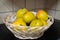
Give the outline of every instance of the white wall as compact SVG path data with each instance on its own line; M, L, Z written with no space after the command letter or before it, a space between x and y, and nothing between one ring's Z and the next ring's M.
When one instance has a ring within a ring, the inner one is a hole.
M12 13L17 10L21 8L25 8L26 6L27 9L37 11L39 9L44 9L45 8L48 12L48 14L52 16L56 19L59 19L60 21L60 0L0 0L0 23L3 23L2 20L5 15L8 14Z

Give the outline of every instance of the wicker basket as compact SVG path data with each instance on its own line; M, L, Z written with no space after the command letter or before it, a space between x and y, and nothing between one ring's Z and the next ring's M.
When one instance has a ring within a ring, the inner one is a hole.
M17 38L22 39L36 39L42 36L43 36L44 32L54 23L54 21L53 17L52 17L48 15L49 18L47 22L49 24L47 26L43 26L38 28L36 27L34 28L37 28L36 31L32 31L33 28L28 28L28 31L18 30L14 30L14 25L10 22L12 22L16 19L15 14L9 14L11 15L6 15L6 17L4 17L3 21L6 25L6 26ZM19 29L23 28L23 26L19 26L18 24L18 28L21 28ZM36 13L34 11L33 13L36 15Z

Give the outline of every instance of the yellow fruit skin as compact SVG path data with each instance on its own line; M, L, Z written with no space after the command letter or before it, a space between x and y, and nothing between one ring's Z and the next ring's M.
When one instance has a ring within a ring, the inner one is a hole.
M22 28L20 28L17 26L16 26L12 29L14 30L18 30L19 31L23 30L23 31L27 32L27 30L26 26L22 26Z
M43 24L40 20L36 19L34 20L30 23L31 28L32 27L41 27Z
M27 31L26 24L23 20L22 18L20 18L16 19L13 23L14 26L15 24L14 30L20 30ZM18 25L22 26L22 28L19 28Z
M13 25L18 26L16 25L26 26L26 24L23 20L22 18L20 18L16 19L13 23Z
M30 23L35 17L33 13L31 12L27 12L23 17L23 18L26 23Z
M48 20L48 16L47 12L46 12L43 10L39 10L36 15L38 19L41 19L47 21Z
M28 11L25 7L24 9L19 9L16 13L16 18L19 18L24 16L24 14Z
M42 24L41 20L37 19L34 19L30 24L30 28L32 28L32 32L35 32L36 30L37 29L42 26L43 26L43 22ZM36 28L35 29L35 27L36 27Z
M32 32L34 32L39 28L37 27L38 28L34 28L33 27Z
M43 26L47 26L47 21L43 20L41 20L43 24Z
M22 26L24 27L20 29L24 31L26 32L28 29L27 30L26 26Z
M20 28L16 27L14 27L13 30L20 30Z

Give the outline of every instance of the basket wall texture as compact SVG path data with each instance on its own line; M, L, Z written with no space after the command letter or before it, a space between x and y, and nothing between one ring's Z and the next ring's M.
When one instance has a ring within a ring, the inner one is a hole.
M12 32L15 36L16 37L20 39L36 39L42 36L43 36L44 32L49 28L51 27L51 26L54 22L54 21L53 17L52 17L48 15L49 19L47 21L48 25L47 26L43 26L38 28L39 27L30 28L29 27L27 31L22 30L14 30L15 26L10 22L12 22L16 19L15 14L9 14L11 15L6 15L3 20L3 21L8 29ZM23 26L18 25L18 28L21 29L25 27ZM37 29L35 31L31 31L35 28ZM35 16L36 14L36 12L32 12L34 13ZM27 26L26 25L26 27L27 27Z

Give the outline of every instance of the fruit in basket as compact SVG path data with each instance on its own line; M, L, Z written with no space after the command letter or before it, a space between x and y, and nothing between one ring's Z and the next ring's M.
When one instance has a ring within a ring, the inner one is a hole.
M13 25L18 26L18 25L25 26L26 26L26 24L23 20L23 18L17 18L13 23Z
M33 13L29 11L29 12L26 13L23 17L23 18L26 23L30 23L35 17Z
M38 19L41 19L47 21L48 20L48 16L47 12L46 12L43 10L39 10L36 15Z
M30 28L33 28L31 29L33 33L34 31L35 33L36 29L37 29L42 26L43 26L43 25L42 21L38 19L34 19L30 24Z
M13 30L20 30L20 28L16 27L14 27Z
M22 26L21 28L18 26L16 26L12 29L20 31L21 30L25 31L26 33L27 29L26 26Z
M13 23L14 26L15 24L14 30L20 30L27 31L26 24L23 20L23 18L20 18L16 19ZM19 25L23 27L21 29L17 26Z
M31 27L39 27L43 25L42 21L38 19L34 19L30 24Z
M23 30L25 32L29 31L27 30L29 29L25 26L22 26L24 27L20 29Z
M24 16L24 15L28 10L25 8L21 9L19 9L16 13L16 18L19 18Z
M47 25L47 21L43 20L41 20L43 24L43 26L46 26Z

